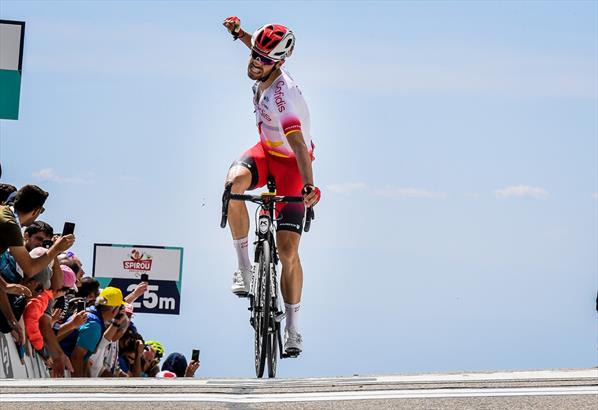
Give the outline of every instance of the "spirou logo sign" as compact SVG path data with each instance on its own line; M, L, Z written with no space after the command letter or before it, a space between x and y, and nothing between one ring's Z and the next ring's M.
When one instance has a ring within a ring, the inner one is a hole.
M129 255L128 255L130 259L123 262L123 266L126 270L138 272L146 272L151 270L152 262L152 256L143 252L138 251L140 250L133 249Z

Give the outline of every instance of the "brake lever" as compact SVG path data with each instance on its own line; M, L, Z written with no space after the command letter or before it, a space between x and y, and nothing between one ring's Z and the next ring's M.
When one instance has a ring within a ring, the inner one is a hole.
M232 188L232 182L230 182L225 185L225 189L222 198L222 213L221 222L220 224L221 228L225 228L227 223L227 219L228 207L230 199L230 195Z
M313 207L308 207L306 211L306 219L304 228L304 232L309 232L311 225L311 220L315 219L314 210L313 212Z

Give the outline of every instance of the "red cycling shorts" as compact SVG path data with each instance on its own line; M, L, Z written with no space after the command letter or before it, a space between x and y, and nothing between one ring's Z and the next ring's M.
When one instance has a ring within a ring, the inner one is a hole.
M275 182L277 195L286 196L301 196L301 192L303 184L296 158L284 158L272 156L264 151L262 144L258 143L242 154L238 160L234 161L231 167L236 166L242 166L246 168L251 172L252 180L249 190L251 190L262 187L266 185L269 177L273 178ZM278 219L277 230L284 230L291 231L301 234L303 226L305 208L303 203L276 203L275 207Z

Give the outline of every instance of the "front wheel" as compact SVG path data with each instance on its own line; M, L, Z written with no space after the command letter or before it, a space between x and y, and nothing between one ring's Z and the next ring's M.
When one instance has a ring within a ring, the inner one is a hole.
M278 354L278 350L280 331L280 323L276 321L275 317L278 312L277 305L277 291L276 274L274 266L269 270L272 286L270 286L272 292L274 292L268 300L270 304L270 317L268 318L270 325L268 336L268 377L273 379L276 375L276 373Z
M273 379L276 375L278 352L280 331L279 329L281 324L277 323L272 317L272 330L268 336L268 377Z
M255 335L254 343L255 353L255 362L256 376L259 378L263 377L267 357L268 353L270 317L270 276L269 272L270 268L270 249L268 241L264 241L261 245L261 253L259 257L259 263L257 271L257 281L256 294L254 298L254 311L255 315L254 319Z

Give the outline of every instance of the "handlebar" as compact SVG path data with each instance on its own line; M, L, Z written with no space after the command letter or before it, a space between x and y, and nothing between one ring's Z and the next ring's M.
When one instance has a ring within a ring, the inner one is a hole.
M222 199L222 215L220 224L221 228L225 228L227 223L228 211L228 207L230 200L234 200L249 201L260 205L272 202L302 203L304 200L302 196L281 196L259 195L235 194L231 193L232 183L228 183L225 187ZM313 207L308 207L306 211L306 219L304 229L305 233L310 231L311 220L315 219Z

